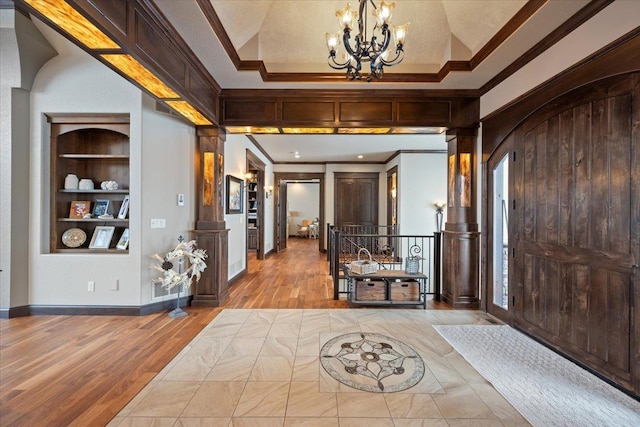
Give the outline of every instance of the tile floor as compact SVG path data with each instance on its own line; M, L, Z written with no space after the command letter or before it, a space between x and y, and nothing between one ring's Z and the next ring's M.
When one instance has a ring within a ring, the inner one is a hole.
M479 311L461 311L349 309L337 310L313 309L226 309L210 324L112 420L109 426L257 426L261 427L280 426L392 426L400 427L431 426L525 426L528 422L434 330L430 325L455 324L488 324L490 317ZM334 337L355 332L368 332L383 335L407 344L424 360L425 371L421 380L409 389L393 393L377 393L360 391L339 382L327 373L321 365L319 357L321 346Z

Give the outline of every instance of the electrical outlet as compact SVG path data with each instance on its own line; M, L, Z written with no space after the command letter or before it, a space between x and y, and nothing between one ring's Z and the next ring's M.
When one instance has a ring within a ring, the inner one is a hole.
M95 282L93 281L89 281L88 284L88 288L87 288L89 292L94 292L95 290Z
M150 228L157 228L155 229L161 228L165 228L166 226L166 220L164 219L151 219L150 222Z

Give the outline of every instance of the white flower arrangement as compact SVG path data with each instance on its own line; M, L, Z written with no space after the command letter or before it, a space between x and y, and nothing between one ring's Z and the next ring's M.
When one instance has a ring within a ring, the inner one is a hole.
M164 274L156 280L161 282L162 286L169 290L176 286L181 286L185 289L189 287L194 279L197 282L200 278L202 273L206 268L205 260L207 257L206 251L202 249L198 249L195 240L186 242L182 241L171 251L166 254L164 258L156 254L151 257L160 262L151 266ZM183 258L188 258L190 266L184 271L179 273L173 269L174 265Z

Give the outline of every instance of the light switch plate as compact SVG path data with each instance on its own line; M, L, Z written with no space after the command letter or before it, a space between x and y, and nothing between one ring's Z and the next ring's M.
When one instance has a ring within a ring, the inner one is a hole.
M184 194L178 194L177 197L177 205L180 206L184 206Z
M166 226L166 220L164 219L151 219L150 222L150 228L165 228Z

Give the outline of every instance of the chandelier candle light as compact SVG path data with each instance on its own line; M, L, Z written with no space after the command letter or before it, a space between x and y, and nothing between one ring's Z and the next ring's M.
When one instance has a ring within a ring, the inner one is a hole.
M175 286L179 286L176 302L176 308L169 313L169 317L176 318L186 316L187 312L183 311L180 307L180 287L184 287L184 291L191 285L192 281L199 281L202 272L206 269L205 259L207 258L206 250L198 249L195 240L185 242L181 235L178 239L179 243L176 247L165 255L164 258L155 253L152 257L160 263L152 265L152 268L163 273L162 276L156 279L169 291ZM189 267L183 271L182 265L185 258L189 260ZM174 270L174 265L178 265L178 271Z
M370 82L372 78L380 79L384 73L383 66L391 66L399 64L404 58L404 45L409 23L399 26L392 26L393 32L389 27L395 3L381 0L378 7L373 0L359 0L359 7L357 17L348 2L344 8L335 12L343 31L342 40L346 50L345 62L338 62L336 58L338 46L340 45L340 33L326 33L326 43L329 50L328 62L331 67L338 70L346 69L347 78L351 80L362 80L361 68L363 62L369 62L371 72L365 79ZM376 18L371 32L370 40L367 34L367 8L370 2L373 8L372 15ZM350 41L352 29L357 21L358 33L355 37L353 46ZM392 32L395 43L395 57L391 58L392 54L389 47L392 36ZM378 42L378 34L382 35L382 41Z

